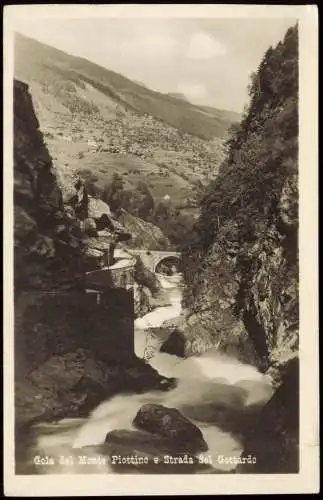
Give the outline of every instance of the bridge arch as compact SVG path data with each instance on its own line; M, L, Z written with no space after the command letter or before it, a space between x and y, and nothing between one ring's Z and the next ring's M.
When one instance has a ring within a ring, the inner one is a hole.
M162 261L166 260L165 264L171 264L169 265L175 264L176 268L181 269L181 253L174 251L159 251L153 250L133 249L127 251L134 256L139 256L142 262L146 268L153 272L158 272L159 265ZM171 261L167 260L171 257Z
M159 274L176 274L181 272L182 271L181 266L181 256L179 255L168 255L164 256L159 256L159 257L155 262L153 271Z

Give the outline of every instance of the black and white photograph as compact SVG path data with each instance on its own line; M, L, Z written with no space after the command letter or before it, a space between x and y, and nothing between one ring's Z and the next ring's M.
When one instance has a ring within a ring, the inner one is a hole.
M279 488L279 477L286 478L291 489L304 474L302 463L313 461L306 488L313 493L318 486L318 442L316 286L315 123L309 122L310 142L301 153L302 107L304 103L300 57L316 65L315 38L308 36L314 50L303 50L303 34L318 27L314 6L259 6L231 6L232 13L223 6L195 6L154 6L120 6L99 6L21 6L7 7L8 29L5 75L9 90L6 101L12 135L5 146L9 155L4 167L8 235L4 245L13 257L3 263L11 288L5 332L5 364L10 380L10 418L7 450L12 450L11 493L19 480L43 484L52 478L50 494L78 489L82 480L102 486L101 495L126 492L159 494L174 480L179 491L198 479L211 494L230 491L230 485L247 475L243 488L255 481L260 493L270 479L272 488ZM309 120L316 120L315 81L309 78ZM303 300L310 300L311 324L301 326ZM310 365L306 386L300 382L304 362ZM302 407L312 412L302 432ZM313 202L312 213L308 202L303 224L301 199ZM302 245L300 229L310 231ZM145 490L136 489L137 480L147 485Z

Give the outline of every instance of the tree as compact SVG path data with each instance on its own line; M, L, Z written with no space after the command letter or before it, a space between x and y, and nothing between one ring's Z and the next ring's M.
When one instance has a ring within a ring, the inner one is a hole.
M155 204L154 199L146 183L140 180L136 185L135 190L131 192L131 195L128 201L129 206L128 210L135 215L146 220L147 220L153 209Z
M164 234L166 235L173 245L180 249L183 245L192 228L194 221L193 217L188 214L183 214L178 208L173 206L170 200L159 202L155 207L151 215L149 220L154 224L161 228Z
M103 201L107 203L112 211L114 212L118 211L121 207L122 203L122 194L124 186L124 182L122 178L118 173L114 173L110 184L106 184L103 191L102 196Z

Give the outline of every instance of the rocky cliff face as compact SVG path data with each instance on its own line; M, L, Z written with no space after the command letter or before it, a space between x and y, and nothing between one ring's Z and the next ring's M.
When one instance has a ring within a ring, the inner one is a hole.
M253 78L250 90L250 106L239 126L234 130L228 144L228 157L217 178L210 186L202 204L202 213L191 243L186 252L186 278L188 285L185 294L186 315L185 328L187 354L202 352L211 346L217 345L219 349L257 366L263 371L270 369L271 375L279 381L281 365L298 353L298 251L297 246L298 224L298 111L297 107L298 81L297 28L288 30L283 43L279 43L275 49L269 49Z
M75 220L70 220L64 210L62 194L57 182L51 158L45 145L33 107L31 97L25 84L15 81L14 86L14 205L15 282L16 292L23 288L53 286L58 276L58 272L63 268L71 272L75 269L82 254L82 245L79 228Z
M109 297L103 296L99 305L95 294L85 294L74 289L79 276L83 276L85 271L99 268L111 246L116 240L126 242L131 235L111 214L106 204L89 196L82 179L58 175L44 141L34 109L28 86L21 82L14 81L14 178L15 332L15 401L17 429L39 418L49 418L77 416L92 409L105 397L123 390L141 391L145 388L168 388L163 377L135 357L133 345L133 315L147 312L150 308L147 278L143 284L141 275L135 275L138 280L135 298L125 290L112 290Z
M297 358L294 358L285 364L281 379L281 384L271 399L262 410L254 426L247 434L243 456L246 457L249 455L256 457L256 461L253 465L245 464L239 465L236 472L243 473L299 473L299 455L298 451L299 433L299 367Z
M88 196L85 186L80 178L62 178L56 171L42 135L27 85L15 80L14 85L14 203L15 207L14 228L15 252L15 284L17 293L23 289L35 288L51 289L60 287L65 283L71 283L76 276L96 267L114 240L115 227L104 223L102 215L109 212L109 207L98 206L97 201ZM103 236L99 237L98 231L100 223L105 231ZM117 233L126 232L123 228L117 227Z
M199 281L196 286L194 307L187 313L185 331L187 339L186 348L187 354L200 353L217 344L219 350L235 356L241 360L255 365L263 371L273 368L286 361L298 351L298 275L297 258L293 263L287 259L285 246L286 236L279 232L276 225L271 225L263 232L256 235L257 239L253 242L246 242L238 247L233 240L213 244L208 254L203 260L203 266L199 275Z
M134 216L124 210L122 210L118 220L127 230L133 234L133 238L129 243L129 247L142 249L165 250L172 247L168 239L163 233L160 228L153 224L144 220Z
M185 354L201 353L212 346L243 361L254 365L271 376L276 393L264 407L254 431L245 439L245 456L254 455L257 461L254 467L242 467L242 472L298 472L299 415L298 384L298 343L299 339L298 254L298 41L297 26L288 30L283 42L267 51L251 82L249 107L239 126L232 130L228 146L227 159L202 202L202 213L185 256L187 285L185 295L186 314L182 327L185 339Z

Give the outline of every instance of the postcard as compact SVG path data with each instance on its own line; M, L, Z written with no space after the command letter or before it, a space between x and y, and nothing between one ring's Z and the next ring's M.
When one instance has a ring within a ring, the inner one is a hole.
M314 5L71 5L18 5L4 7L4 427L5 494L9 496L70 496L309 493L319 492L318 315L318 15Z

